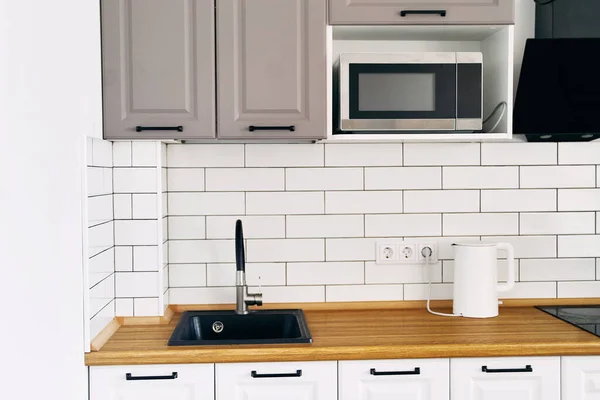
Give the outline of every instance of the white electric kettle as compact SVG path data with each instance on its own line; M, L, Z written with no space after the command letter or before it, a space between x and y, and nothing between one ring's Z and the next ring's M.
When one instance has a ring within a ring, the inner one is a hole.
M454 264L453 314L473 318L488 318L498 316L498 293L513 289L515 283L514 252L512 245L505 243L490 243L479 242L475 243L459 243L453 244L455 257ZM503 250L507 252L508 272L506 284L499 284L497 276L498 265L497 256L498 250Z

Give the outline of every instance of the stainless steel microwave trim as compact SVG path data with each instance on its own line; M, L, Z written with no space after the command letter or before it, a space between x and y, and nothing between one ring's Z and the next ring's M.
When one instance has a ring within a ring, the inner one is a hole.
M483 129L483 126L482 119L467 119L459 118L457 119L456 120L456 130L459 131L479 131Z
M416 130L420 131L431 130L445 130L452 131L457 130L456 125L456 119L342 119L341 124L342 130L379 131L411 131Z

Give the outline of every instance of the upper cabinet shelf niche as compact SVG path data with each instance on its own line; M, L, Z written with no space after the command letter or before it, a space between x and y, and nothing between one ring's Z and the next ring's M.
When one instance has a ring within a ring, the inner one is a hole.
M514 24L515 16L515 9L514 0L378 0L329 0L329 21L331 25L459 25Z

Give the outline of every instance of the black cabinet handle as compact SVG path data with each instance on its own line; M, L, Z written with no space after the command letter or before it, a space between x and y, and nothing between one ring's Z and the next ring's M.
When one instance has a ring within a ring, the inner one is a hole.
M254 378L275 378L296 377L301 377L302 375L302 370L298 370L297 369L295 373L286 373L264 374L258 374L257 371L253 370L252 372L251 370L251 377Z
M258 126L250 125L248 129L249 129L250 132L262 130L263 131L280 131L282 130L295 131L295 127L294 125L286 126Z
M405 17L411 14L420 15L438 15L441 17L446 17L448 11L444 10L403 10L399 13L401 17Z
M374 368L370 369L370 374L376 376L382 376L403 375L420 375L420 367L415 367L414 370L404 371L379 371L379 372Z
M526 367L521 369L490 369L486 366L482 366L481 368L482 372L489 373L510 373L529 372L533 372L533 369L531 365L526 365Z
M183 132L184 128L182 127L184 126L161 127L152 127L140 126L136 126L136 132L149 131L174 131Z
M133 377L131 373L126 373L126 380L130 381L141 380L166 380L177 379L178 377L178 373L174 371L171 375L155 376L134 376Z

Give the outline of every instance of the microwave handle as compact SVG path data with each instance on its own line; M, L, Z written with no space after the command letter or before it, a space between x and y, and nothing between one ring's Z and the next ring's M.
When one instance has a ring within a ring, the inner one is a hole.
M422 15L438 15L441 17L446 17L448 11L444 10L403 10L399 13L401 17L405 17L411 14Z

